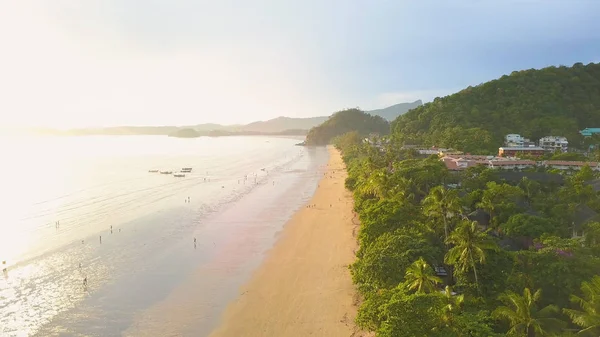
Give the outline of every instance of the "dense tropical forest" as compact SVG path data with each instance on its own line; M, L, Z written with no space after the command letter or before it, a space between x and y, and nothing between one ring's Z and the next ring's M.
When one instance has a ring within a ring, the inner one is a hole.
M450 173L437 156L421 157L416 152L388 144L380 148L363 141L363 136L356 131L334 138L334 145L341 151L349 173L345 185L353 193L355 210L361 222L357 237L360 245L355 263L350 266L352 277L362 298L356 323L364 329L376 332L377 337L468 336L478 337L501 336L600 336L600 225L599 221L600 200L597 174L588 167L570 175L547 172L504 172L483 167L473 167L459 173ZM426 107L421 110L413 111L413 115L431 111Z
M495 152L506 134L517 133L533 140L550 135L567 137L571 147L579 147L583 139L577 132L587 127L600 127L600 64L591 63L587 65L577 63L570 67L550 67L538 70L516 71L500 78L474 87L469 87L455 94L440 98L412 110L396 119L392 124L393 138L400 144L432 145L456 148L473 153L484 153Z
M373 116L358 109L347 109L335 113L326 121L320 125L311 129L308 134L305 141L306 145L327 145L335 137L351 131L357 131L361 136L366 136L372 133L376 133L381 135L385 135L389 134L390 126L386 120L379 116Z

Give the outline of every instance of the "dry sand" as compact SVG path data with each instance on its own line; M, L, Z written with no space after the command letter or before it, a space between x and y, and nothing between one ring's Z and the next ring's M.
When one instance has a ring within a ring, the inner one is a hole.
M360 336L353 325L356 312L356 294L347 265L353 263L356 244L351 195L343 186L347 175L344 164L338 151L330 147L330 159L325 173L313 198L309 203L317 206L299 210L286 225L280 238L246 286L242 288L240 297L229 305L219 326L210 336L215 337L278 336L283 337L328 336Z

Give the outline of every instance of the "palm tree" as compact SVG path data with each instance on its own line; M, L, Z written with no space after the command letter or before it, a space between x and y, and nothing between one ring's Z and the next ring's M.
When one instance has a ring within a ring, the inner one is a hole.
M444 295L446 304L443 309L442 317L447 326L452 327L453 325L453 320L454 316L459 314L461 309L464 302L464 295L456 295L452 290L450 286L446 286L443 295Z
M435 275L433 270L424 259L421 257L414 262L407 268L405 276L405 285L409 290L413 290L419 293L429 293L435 291L436 284L439 284L443 281Z
M563 312L570 317L574 324L584 328L578 332L578 335L589 336L600 336L600 276L594 276L590 282L583 281L581 288L584 298L573 295L570 298L571 302L578 305L583 310L563 309Z
M496 250L498 245L487 235L487 231L483 232L479 230L477 222L471 222L467 220L463 220L461 224L448 236L447 243L455 245L448 251L445 257L445 262L451 265L456 265L460 271L465 272L472 268L476 285L479 293L479 287L477 271L477 263L481 264L485 262L486 256L485 250Z
M508 321L510 328L507 335L532 337L537 336L547 336L555 331L559 331L563 323L558 319L550 317L550 315L559 311L558 307L554 305L550 305L538 310L536 304L539 300L541 296L541 289L536 291L532 296L530 288L525 288L522 296L511 291L504 293L499 298L505 305L496 308L492 313L492 317L499 319Z
M442 186L438 186L432 189L431 189L429 193L422 203L424 212L438 219L442 219L444 227L444 239L448 241L449 229L449 220L453 217L457 216L461 209L460 201L456 190L449 190Z
M362 194L372 196L381 199L387 196L387 192L386 187L388 180L388 176L386 172L380 168L379 170L371 171L368 176L360 180L359 184L357 187L357 191Z

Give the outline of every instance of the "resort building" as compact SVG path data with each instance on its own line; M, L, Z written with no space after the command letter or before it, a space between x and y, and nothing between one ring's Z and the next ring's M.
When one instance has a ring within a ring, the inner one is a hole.
M546 136L539 140L539 147L540 147L547 151L554 152L558 151L561 152L567 152L568 148L568 142L567 138L563 137L550 136Z
M577 171L587 165L594 171L600 172L600 162L568 161L552 161L518 160L520 159L475 155L448 155L440 159L450 171L461 171L468 168L481 165L492 169L496 169L504 171L521 171L526 169L530 169L538 167L544 167L552 169L567 171ZM597 188L600 192L600 179L598 179Z
M442 151L448 151L447 149L437 148L434 147L430 148L421 148L417 149L417 151L419 154L426 155L436 155L440 153Z
M526 147L535 146L536 144L528 139L518 134L507 134L505 137L504 145L507 147Z
M505 140L504 144L505 146L522 147L524 143L525 139L525 138L518 134L508 134L505 136Z
M471 167L480 165L495 169L512 170L521 170L535 167L537 163L531 160L508 160L504 158L500 158L491 156L481 156L469 155L458 157L460 156L453 156L449 155L441 158L447 168L452 171L460 171Z
M564 170L579 170L583 167L587 165L594 171L600 171L600 163L596 162L569 161L546 161L542 162L543 166L555 169Z
M498 157L516 157L520 155L536 156L540 156L544 155L544 149L540 147L530 147L499 147Z
M531 168L535 167L537 163L531 160L500 160L496 161L489 161L488 167L501 169L508 170L519 170Z
M457 158L449 156L445 156L441 158L448 170L453 171L461 171L474 166L487 164L487 161L482 161L470 160L462 158Z

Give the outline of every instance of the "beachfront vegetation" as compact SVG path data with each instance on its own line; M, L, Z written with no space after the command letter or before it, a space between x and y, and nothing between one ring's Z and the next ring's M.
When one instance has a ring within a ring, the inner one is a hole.
M550 135L568 137L570 147L579 147L583 140L578 131L588 127L598 127L597 123L600 118L600 64L591 63L587 65L577 63L570 67L550 67L538 70L515 71L498 79L465 89L455 94L440 98L416 108L397 118L392 124L392 133L395 140L401 144L421 144L455 148L472 153L496 151L506 134L517 133L533 140Z
M348 132L354 131L363 138L368 135L374 133L381 135L388 135L390 128L389 122L379 116L373 116L358 109L347 109L335 113L326 121L320 125L312 128L309 132L305 140L306 145L328 145L332 139L338 136Z
M354 207L361 223L357 238L360 244L356 260L349 268L362 300L356 321L361 328L377 332L376 336L536 336L567 335L598 336L600 331L600 224L600 197L593 183L598 175L587 167L571 175L557 176L551 173L523 174L521 178L483 167L470 168L460 173L451 173L436 156L420 157L413 151L389 145L378 148L363 141L358 133L349 133L335 138L334 142L341 151L348 170L346 186L353 193Z

